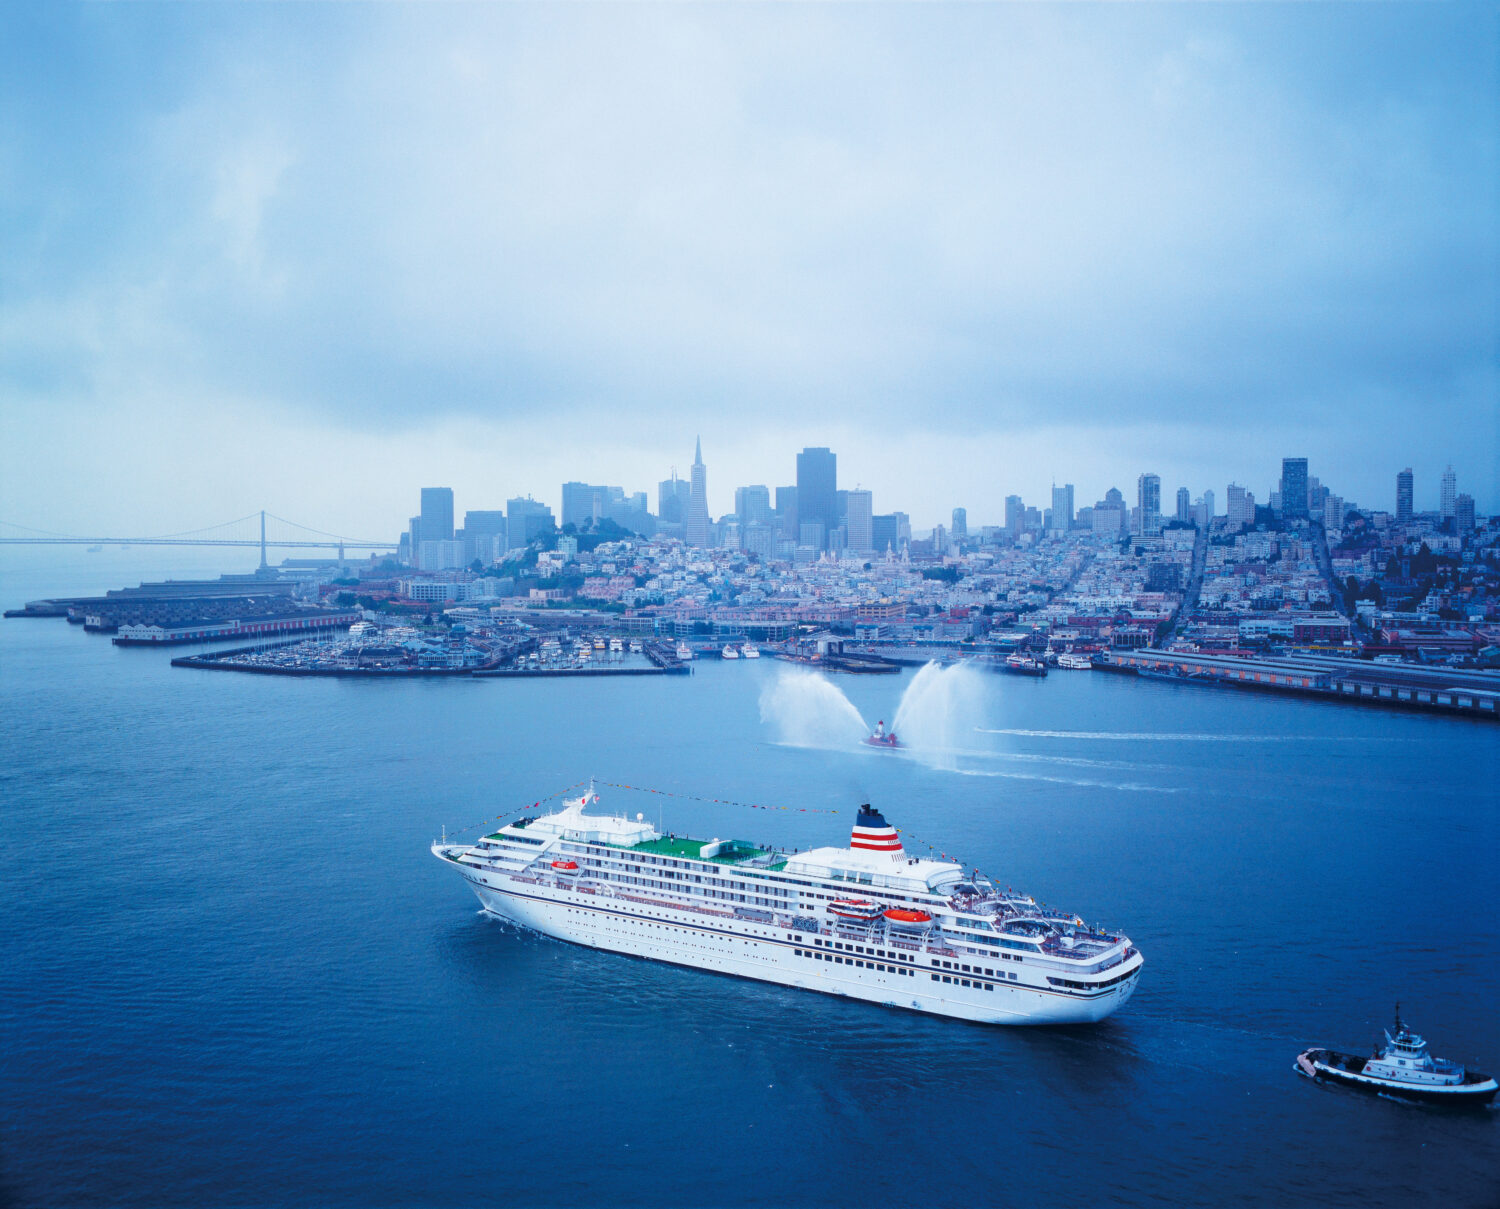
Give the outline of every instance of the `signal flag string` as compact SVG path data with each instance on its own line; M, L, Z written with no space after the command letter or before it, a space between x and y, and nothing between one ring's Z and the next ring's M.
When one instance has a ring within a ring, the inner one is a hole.
M452 835L457 836L492 824L506 819L514 815L519 815L525 811L535 809L547 802L587 785L588 780L577 782L532 803L504 812L500 815L495 816L453 831Z
M597 781L597 785L711 804L722 804L755 809L822 814L840 814L839 810L750 803L733 800L703 797L690 794L602 781Z

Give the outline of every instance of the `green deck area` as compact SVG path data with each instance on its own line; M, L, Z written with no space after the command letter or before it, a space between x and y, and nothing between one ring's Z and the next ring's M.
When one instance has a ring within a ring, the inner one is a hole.
M707 842L678 837L662 837L655 840L644 842L631 846L630 851L647 853L675 858L699 860L703 849Z

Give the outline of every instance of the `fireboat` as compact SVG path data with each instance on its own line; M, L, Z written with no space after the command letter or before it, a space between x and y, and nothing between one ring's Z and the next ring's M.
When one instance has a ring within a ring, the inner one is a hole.
M864 739L864 743L871 746L888 749L894 749L902 746L894 731L886 731L883 720L879 720L872 734Z

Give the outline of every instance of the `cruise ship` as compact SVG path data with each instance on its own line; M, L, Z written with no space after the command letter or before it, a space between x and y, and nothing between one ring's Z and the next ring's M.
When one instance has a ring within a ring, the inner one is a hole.
M1086 926L1077 916L1041 907L1032 897L1005 891L955 862L908 856L896 829L868 805L860 807L848 846L796 852L765 848L738 840L699 840L661 833L642 818L588 812L599 800L591 790L553 814L516 820L470 844L435 841L431 850L466 879L487 911L543 934L577 944L931 1014L991 1024L1068 1024L1100 1021L1126 1003L1136 987L1144 960L1129 938Z

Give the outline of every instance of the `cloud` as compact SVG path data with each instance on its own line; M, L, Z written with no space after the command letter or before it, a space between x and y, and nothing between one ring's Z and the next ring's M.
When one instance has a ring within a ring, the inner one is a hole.
M109 412L157 397L261 408L269 423L388 435L452 424L649 425L675 442L699 425L768 427L785 437L807 425L1028 446L1065 431L1076 444L1135 427L1171 445L1299 439L1331 454L1348 444L1347 416L1371 459L1401 457L1414 408L1443 434L1471 433L1472 478L1496 479L1497 171L1493 10L1399 5L1376 10L1037 7L583 6L88 8L18 19L0 150L11 283L0 297L0 387L12 401ZM1221 469L1200 451L1196 473Z

